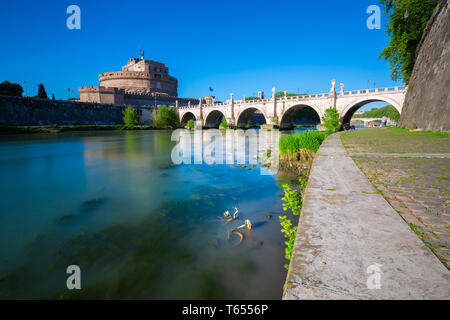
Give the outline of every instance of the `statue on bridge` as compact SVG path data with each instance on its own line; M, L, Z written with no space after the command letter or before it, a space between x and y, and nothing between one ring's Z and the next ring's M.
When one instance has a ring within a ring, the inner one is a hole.
M332 86L330 92L335 92L335 86L336 80L332 79L334 80L331 80L331 82Z

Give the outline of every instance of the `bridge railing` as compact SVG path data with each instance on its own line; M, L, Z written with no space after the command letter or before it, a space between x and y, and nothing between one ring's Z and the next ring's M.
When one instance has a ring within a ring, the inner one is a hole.
M397 86L393 87L375 88L369 89L355 90L342 92L338 92L337 95L358 95L362 94L379 93L393 92L404 91L406 88L406 86Z
M336 92L336 96L361 95L368 94L372 94L392 92L397 92L406 90L407 86L394 86L396 87L372 88L358 90L354 90L342 92ZM276 101L299 101L309 99L328 98L330 93L319 93L321 94L303 95L283 97L276 98ZM232 100L235 105L261 104L259 103L273 102L272 97L267 99L247 100ZM220 107L229 105L229 100L225 103L204 104L203 107ZM180 109L197 108L200 106L198 104L188 106L184 105L179 107Z

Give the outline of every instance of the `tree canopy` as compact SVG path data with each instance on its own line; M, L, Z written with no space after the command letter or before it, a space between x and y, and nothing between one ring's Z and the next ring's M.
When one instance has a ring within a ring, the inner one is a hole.
M285 95L283 91L279 91L275 93L275 96L278 98L283 98ZM287 93L287 96L290 97L296 96L307 95L305 94L299 94L291 93Z
M385 59L389 62L392 72L391 77L394 81L401 80L407 85L411 76L415 60L416 52L426 25L431 16L436 4L428 3L421 0L380 0L385 7L385 13L389 16L389 20L386 31L389 39L389 44L381 52L380 57Z
M48 97L43 84L41 84L43 83L39 84L38 89L38 93L37 98L46 99L48 99Z
M339 131L340 127L339 113L338 112L335 108L329 107L331 108L326 109L324 115L322 119L323 121L323 125L326 129L326 134L331 134Z
M16 83L12 83L8 81L3 81L5 82L0 83L0 95L17 96L22 96L23 90L23 89L20 85Z
M123 121L126 126L130 128L134 127L134 126L138 125L139 121L139 117L137 111L133 108L129 106L125 109L124 109L122 113L123 117Z
M228 124L225 117L222 117L221 123L220 124L220 128L224 128L224 129L228 128Z
M195 124L194 120L190 119L186 124L186 128L190 130L193 130L195 126Z
M380 108L373 108L370 110L368 110L361 114L356 114L352 117L354 118L381 118L385 116L393 120L398 121L400 114L397 110L396 108L391 105L390 105Z
M170 107L170 108L164 105L158 108L153 120L154 123L157 128L169 129L173 129L179 127L180 124L178 112L176 108L174 107Z

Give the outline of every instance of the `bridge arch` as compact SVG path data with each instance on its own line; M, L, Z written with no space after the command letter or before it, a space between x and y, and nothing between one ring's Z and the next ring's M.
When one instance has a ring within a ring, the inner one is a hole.
M195 121L197 120L195 114L192 112L188 111L183 114L180 120L181 126L184 127L190 119L191 120Z
M341 123L344 124L350 123L350 121L353 115L358 109L367 104L374 102L383 102L388 103L396 108L397 111L401 114L402 109L402 105L396 101L388 97L382 96L367 96L360 98L351 102L346 106L344 108L341 113Z
M254 106L250 106L240 111L239 115L237 117L236 126L239 128L244 128L253 115L256 111L260 112L263 116L266 124L267 122L267 118L263 110L262 110L258 107Z
M301 104L297 104L291 106L285 110L281 117L279 125L281 130L282 129L292 129L293 127L293 123L295 115L298 111L307 108L313 110L316 114L318 119L318 123L322 122L321 121L321 114L320 109L312 105Z
M223 117L225 117L225 115L221 110L217 109L213 109L206 114L205 119L204 127L207 128L219 128L221 122Z

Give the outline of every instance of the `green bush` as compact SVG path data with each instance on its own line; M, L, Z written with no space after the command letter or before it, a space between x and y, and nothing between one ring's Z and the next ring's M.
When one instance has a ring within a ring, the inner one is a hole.
M174 129L179 127L180 125L179 117L178 112L175 107L170 107L170 108L164 105L159 107L153 120L154 123L157 128L168 129Z
M393 120L398 121L400 116L400 115L396 108L391 105L390 105L380 108L373 108L370 110L366 111L362 114L354 115L353 118L381 118L385 116Z
M329 108L325 110L325 113L322 119L324 127L326 128L326 133L328 134L332 134L339 131L340 127L339 113L338 112L335 108Z
M228 128L228 124L225 118L226 117L222 117L221 123L220 124L220 128L226 128L224 129Z
M298 153L301 149L305 149L313 152L317 152L317 151L327 135L326 133L317 131L305 131L307 132L302 132L284 136L280 138L279 143L279 147L280 155L285 156L291 157Z
M186 127L186 128L190 130L194 129L195 125L194 121L191 119L187 122Z
M139 117L136 110L133 108L129 106L127 108L123 110L123 121L126 127L132 128L133 127L138 125L139 121Z
M308 171L303 171L299 178L299 182L301 187L302 194L295 189L286 184L283 184L284 193L284 197L281 199L284 201L283 206L283 210L286 211L290 210L294 216L299 216L301 213L303 202L303 195L306 188L308 177ZM278 217L281 225L281 232L283 233L285 240L285 257L287 260L291 260L294 245L298 227L294 225L293 221L286 215ZM284 267L289 270L289 264L285 264Z

